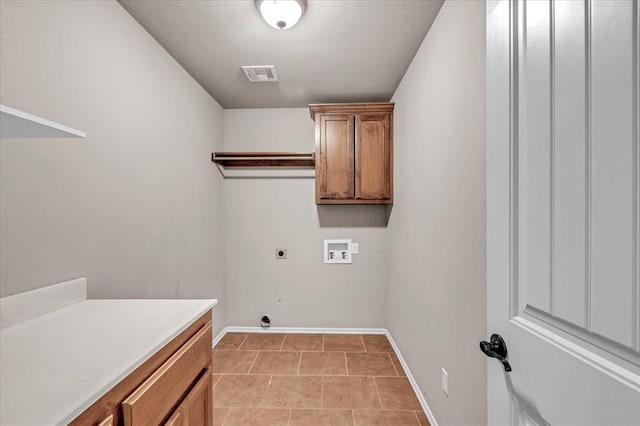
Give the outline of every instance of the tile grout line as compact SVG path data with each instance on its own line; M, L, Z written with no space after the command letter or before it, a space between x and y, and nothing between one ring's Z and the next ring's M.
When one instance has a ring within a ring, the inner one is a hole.
M422 426L422 424L418 416L417 411L414 411L414 416L416 417L417 423L418 425Z
M347 359L346 354L347 354L346 351L342 354L344 354L345 366L346 376L349 376L349 372Z
M220 377L216 383L212 388L211 390L212 394L213 392L218 385L221 381L224 375L225 374L220 374L219 373Z
M395 372L396 372L396 376L400 376L398 369L397 369L392 357L391 358L391 353L388 352L387 354L391 362Z
M336 377L349 377L353 378L370 377L389 378L403 378L402 376L392 375L383 375L375 374L377 375L373 376L370 374L353 374L348 376L340 375L336 375Z
M379 391L377 381L375 377L373 377L375 389L376 389L376 393L378 397L380 404L381 410L384 410L385 408L383 406Z
M254 366L257 359L259 355L260 351L256 351L256 355L247 373L245 374L250 375L251 373L251 371Z
M224 426L225 421L226 423L227 417L228 417L231 410L231 408L228 408L226 413L221 424L221 426Z
M321 384L321 388L320 409L324 409L324 376L322 375L320 376Z
M272 374L270 375L269 376L269 381L267 384L267 388L264 393L259 403L258 407L263 408L268 408L264 406L264 402L266 398L266 397L269 392L273 378L274 375Z
M300 351L300 354L298 362L298 366L296 374L297 376L300 375L301 362L302 354L304 352Z
M287 334L285 333L283 337L279 351L283 351L284 343L286 339Z
M244 345L244 344L248 338L249 337L249 333L247 333L244 338L240 344L239 346L238 344L238 349L237 349L238 351L241 350L242 345Z
M355 409L353 409L351 410L353 423L354 426L356 425L355 416Z

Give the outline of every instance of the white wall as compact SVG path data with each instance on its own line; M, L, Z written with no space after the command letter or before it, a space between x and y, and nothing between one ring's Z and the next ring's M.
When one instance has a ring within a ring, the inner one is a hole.
M443 425L463 425L486 424L486 359L478 349L478 342L486 337L485 226L485 3L480 1L448 1L443 6L392 99L395 103L395 203L389 223L389 328L399 346L439 423ZM449 372L449 398L441 390L441 367Z
M1 186L0 295L8 295L81 276L88 276L90 298L224 298L223 201L223 181L210 160L210 152L222 148L222 109L118 3L110 1L36 1L4 2L0 2L0 102L88 132L87 140L1 140L0 182ZM216 329L224 324L221 306L216 309Z
M257 326L262 312L272 313L274 326L338 327L384 327L386 323L386 270L385 266L386 208L378 206L316 206L314 199L314 180L309 178L273 179L225 179L226 251L226 305L229 324L239 326ZM287 109L232 109L224 111L224 145L226 151L314 151L314 125L307 108ZM360 243L360 254L354 256L353 265L324 265L323 260L323 239L350 238ZM275 248L285 248L289 251L287 260L275 260Z

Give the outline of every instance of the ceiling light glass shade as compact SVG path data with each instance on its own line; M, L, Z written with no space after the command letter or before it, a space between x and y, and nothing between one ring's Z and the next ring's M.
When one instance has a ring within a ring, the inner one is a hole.
M305 0L256 0L256 6L267 23L271 26L277 29L288 29L292 27L297 23L304 12L306 4Z

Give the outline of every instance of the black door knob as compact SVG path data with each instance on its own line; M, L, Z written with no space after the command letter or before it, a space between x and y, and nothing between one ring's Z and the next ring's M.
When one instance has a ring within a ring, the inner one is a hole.
M493 334L491 337L489 342L485 341L480 341L480 348L483 353L489 357L497 358L502 364L506 372L512 371L511 367L507 359L508 354L506 344L501 336L497 334Z

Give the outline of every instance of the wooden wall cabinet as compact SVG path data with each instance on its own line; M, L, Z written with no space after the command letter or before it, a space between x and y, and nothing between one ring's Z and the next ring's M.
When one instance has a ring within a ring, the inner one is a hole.
M316 172L316 204L393 204L393 103L347 103L343 104L310 104L311 117L315 122L316 158L315 168Z
M155 424L167 424L185 426L213 426L211 365L212 357L212 315L209 311L178 336L172 340L147 361L126 377L73 421L70 425L118 425L131 426Z

